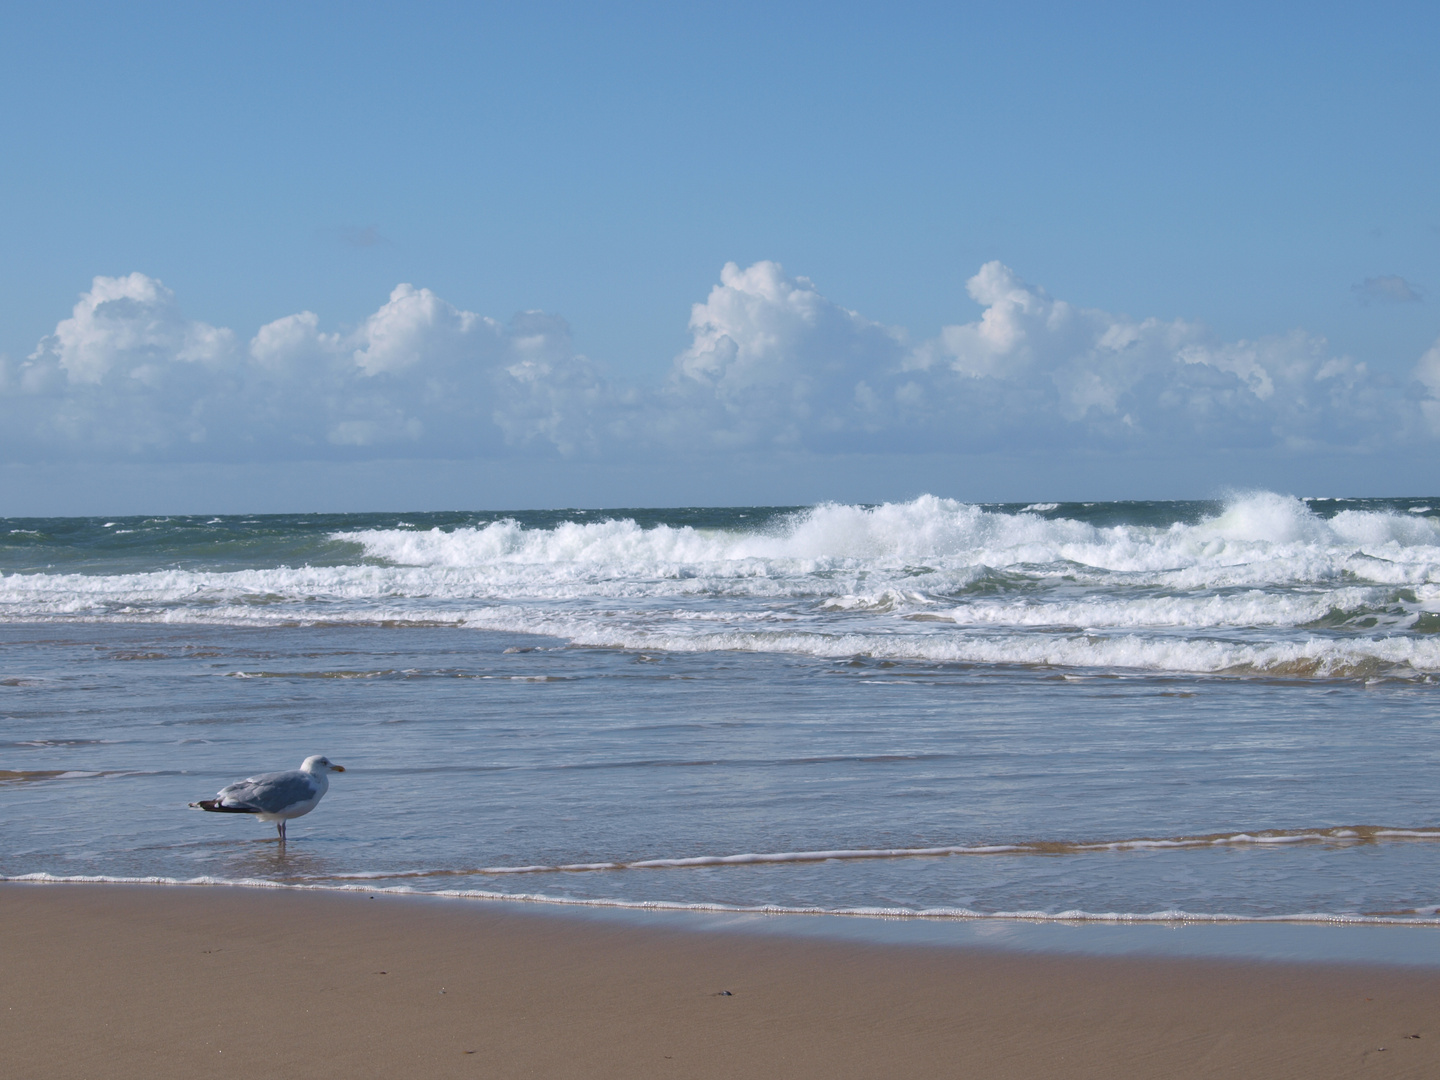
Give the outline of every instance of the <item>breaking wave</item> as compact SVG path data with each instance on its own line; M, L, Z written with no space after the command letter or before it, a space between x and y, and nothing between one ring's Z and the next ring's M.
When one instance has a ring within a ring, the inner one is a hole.
M334 565L284 564L228 569L181 569L158 547L151 567L119 573L21 572L0 575L0 619L256 624L317 623L452 625L555 636L579 645L682 651L735 649L829 657L859 655L920 661L1317 677L1417 676L1440 671L1440 520L1409 509L1342 509L1327 518L1300 500L1267 492L1236 497L1217 512L1196 519L1101 525L1056 513L1056 503L1005 512L930 496L871 507L828 504L743 525L642 524L635 519L567 520L536 528L513 518L459 527L330 529L322 539L338 555Z

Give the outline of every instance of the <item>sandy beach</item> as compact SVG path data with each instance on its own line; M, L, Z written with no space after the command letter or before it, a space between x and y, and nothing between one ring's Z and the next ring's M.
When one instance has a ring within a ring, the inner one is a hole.
M955 949L888 947L603 923L520 905L203 887L0 885L5 962L0 968L5 1072L16 1077L349 1077L403 1075L450 1077L1418 1077L1440 1075L1440 972L1357 966L1250 964L1196 960L1079 958Z

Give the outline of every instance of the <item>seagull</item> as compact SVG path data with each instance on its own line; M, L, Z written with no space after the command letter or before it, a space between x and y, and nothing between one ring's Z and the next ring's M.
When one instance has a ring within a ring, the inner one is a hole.
M204 800L188 805L210 812L256 814L260 822L276 821L279 841L284 844L286 837L286 822L290 819L305 815L315 808L328 789L328 774L344 772L344 767L333 764L325 756L313 755L305 759L299 769L261 774L221 788L214 799Z

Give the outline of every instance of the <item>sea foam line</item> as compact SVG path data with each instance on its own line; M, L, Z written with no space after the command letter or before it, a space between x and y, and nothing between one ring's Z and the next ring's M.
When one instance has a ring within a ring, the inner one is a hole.
M97 884L251 888L293 891L357 893L528 903L587 908L781 915L820 915L855 917L973 921L1016 921L1038 923L1155 924L1178 923L1207 924L1274 923L1440 926L1440 916L1433 907L1416 909L1413 915L1390 913L1385 914L1305 912L1270 915L1194 912L1177 909L1141 913L1119 912L1092 912L1076 909L1054 912L1031 910L984 912L966 908L914 908L867 906L835 908L765 904L743 905L717 903L558 897L536 893L519 894L480 890L420 890L404 885L375 887L353 884L304 884L252 878L229 879L210 876L182 879L157 876L53 875L46 872L0 877L0 882L58 885Z
M794 864L833 861L993 855L1058 855L1149 850L1179 850L1221 846L1320 843L1364 844L1387 840L1440 840L1440 829L1414 829L1360 825L1289 830L1275 829L1169 838L1136 838L1093 842L1041 841L997 844L875 849L847 849L768 853L753 853L563 864L384 871L326 875L335 880L364 880L516 875L529 874L603 872L631 870L678 869L765 864Z

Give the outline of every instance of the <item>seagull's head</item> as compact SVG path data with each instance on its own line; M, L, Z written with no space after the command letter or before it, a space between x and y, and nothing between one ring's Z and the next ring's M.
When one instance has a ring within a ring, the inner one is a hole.
M320 755L311 755L301 764L301 771L312 774L321 773L342 773L346 771L344 767L331 763L327 757Z

